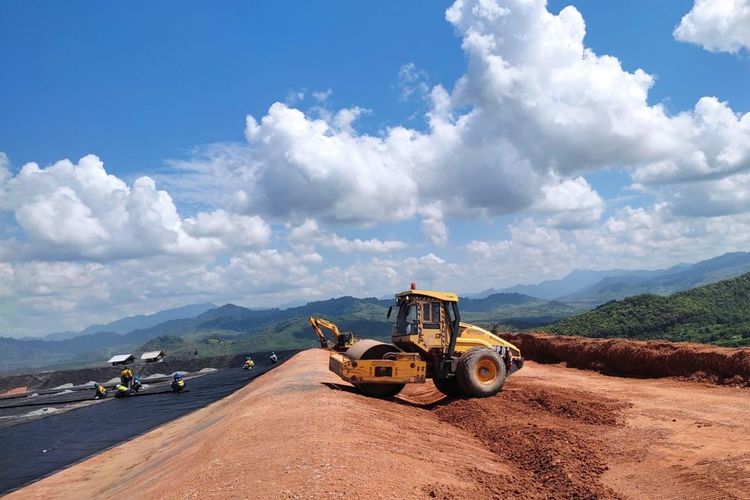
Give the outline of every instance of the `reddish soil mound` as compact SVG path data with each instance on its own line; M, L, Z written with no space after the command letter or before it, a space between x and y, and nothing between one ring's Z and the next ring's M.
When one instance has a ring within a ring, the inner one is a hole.
M514 384L515 390L507 390L495 397L481 400L460 400L452 402L435 410L439 418L471 433L502 460L514 464L518 469L518 478L513 482L525 498L618 498L617 494L598 480L607 469L604 452L606 447L598 438L602 427L623 426L623 418L620 412L624 404L585 392L561 389L554 391L524 383ZM476 479L495 495L507 488L507 481L499 481L479 475Z
M423 498L431 492L450 492L451 498L487 498L485 487L474 484L471 469L492 477L508 478L512 471L477 440L416 405L368 398L354 392L353 388L328 371L328 352L308 349L224 399L8 495L8 499L55 498L166 499L211 498Z
M750 348L723 348L691 343L678 343L662 341L642 341L623 339L595 339L567 336L557 336L535 333L509 333L502 336L517 345L525 358L542 363L565 363L570 367L595 370L607 374L641 378L680 377L706 382L743 387L750 386Z
M592 498L727 499L750 498L750 400L745 389L711 386L666 379L637 380L531 362L509 379L502 394L482 400L444 400L431 383L410 386L394 400L376 400L364 397L327 370L327 352L314 350L304 352L231 396L8 495L8 499L57 498L274 498Z

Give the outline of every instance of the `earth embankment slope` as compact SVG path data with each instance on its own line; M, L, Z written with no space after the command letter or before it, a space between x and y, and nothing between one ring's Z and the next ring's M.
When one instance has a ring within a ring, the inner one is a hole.
M482 471L490 477L508 475L513 472L475 438L419 407L365 398L337 385L340 380L327 370L327 351L311 350L304 352L225 399L15 492L8 498L125 498L137 493L138 498L257 498L346 496L352 498L424 498L426 489L444 483L462 494L475 495L483 491L466 475L469 469Z
M416 385L394 401L373 400L354 393L327 370L326 351L306 351L228 398L16 492L10 498L142 497L147 498L263 497L278 498L340 497L361 498L514 498L748 498L750 479L750 392L745 388L720 387L685 381L617 378L593 372L531 362L509 379L501 395L481 400L443 401L430 384Z

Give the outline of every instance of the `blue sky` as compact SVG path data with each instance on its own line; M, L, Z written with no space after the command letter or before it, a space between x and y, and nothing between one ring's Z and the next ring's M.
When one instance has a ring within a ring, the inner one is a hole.
M452 2L195 2L123 3L3 1L0 8L0 146L0 235L0 310L6 312L0 326L15 335L84 326L90 322L204 300L270 305L343 294L383 295L419 278L463 292L559 277L577 268L658 267L748 248L748 241L735 235L750 224L748 126L750 66L743 18L735 16L719 30L715 0L662 2L534 1L528 12L517 0L477 1L451 7ZM594 52L584 61L549 55L562 46L578 50L579 16L586 22L583 47ZM19 170L34 161L41 173ZM621 66L609 66L604 56L614 56ZM504 59L511 72L492 65ZM654 80L645 84L638 68Z
M376 128L401 121L416 109L399 101L396 79L399 68L406 62L419 61L436 81L452 82L462 73L463 57L450 26L442 15L449 2L409 2L406 6L379 2L269 2L258 4L227 2L218 10L214 4L191 1L125 4L59 3L41 9L33 2L4 2L0 29L2 66L13 68L1 80L0 97L4 111L1 126L2 147L14 162L52 163L63 157L78 157L95 150L120 175L159 167L165 158L179 157L195 145L220 141L241 141L245 114L263 114L272 102L285 99L289 91L301 89L334 90L332 101L338 106L360 105L374 110L371 125Z
M0 64L6 69L0 81L0 147L16 166L31 161L43 164L96 152L116 175L128 176L160 167L164 159L179 157L195 145L221 141L241 141L245 114L262 115L273 101L284 100L290 90L333 90L332 105L338 107L357 105L373 110L365 122L373 130L402 122L419 108L416 103L400 101L396 78L401 65L412 62L428 73L430 82L451 87L465 69L464 56L451 26L444 20L444 11L452 2L415 1L402 4L377 2L224 2L222 8L200 1L115 3L61 2L43 5L33 2L5 1L0 20ZM691 6L691 0L671 2L630 1L613 3L593 0L573 2L551 1L548 6L553 13L572 3L587 19L587 44L599 53L616 54L628 71L640 68L659 76L649 101L666 102L671 111L689 110L702 95L716 95L740 110L750 109L750 95L744 89L750 79L750 65L745 57L712 53L675 41L671 31Z

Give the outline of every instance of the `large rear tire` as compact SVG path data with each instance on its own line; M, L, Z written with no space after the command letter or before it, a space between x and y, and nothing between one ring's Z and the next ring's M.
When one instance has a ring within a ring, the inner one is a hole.
M478 347L470 350L463 354L459 360L456 371L456 379L464 395L468 397L487 397L495 395L502 389L506 376L506 369L501 357L493 350Z
M434 378L433 382L436 388L443 394L450 397L458 397L462 395L462 391L458 384L457 377L451 378Z
M365 384L355 384L355 387L363 394L369 397L380 398L389 398L394 396L401 392L405 386L405 384L386 384L369 383Z

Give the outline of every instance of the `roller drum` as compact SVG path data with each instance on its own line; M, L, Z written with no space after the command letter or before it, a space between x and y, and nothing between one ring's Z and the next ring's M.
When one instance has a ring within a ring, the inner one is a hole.
M346 356L353 360L366 360L385 359L387 354L401 351L398 347L392 344L385 343L370 339L366 339L357 342L345 352ZM363 382L354 384L357 389L364 394L371 397L382 398L387 398L395 396L404 388L404 384Z
M401 351L397 346L390 344L370 339L366 339L357 342L345 352L346 356L353 360L361 360L384 359L386 354Z

